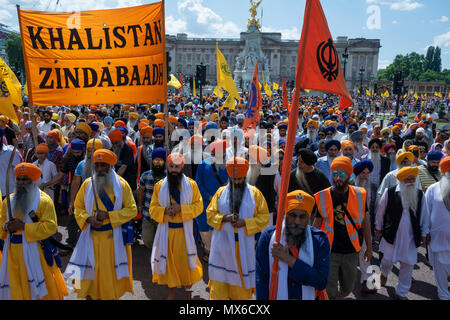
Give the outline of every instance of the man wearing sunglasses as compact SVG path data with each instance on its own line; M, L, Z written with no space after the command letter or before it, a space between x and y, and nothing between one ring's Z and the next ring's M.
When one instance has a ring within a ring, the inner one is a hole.
M315 198L318 210L313 226L322 229L327 233L331 248L330 265L330 273L326 290L330 299L342 298L351 293L356 282L357 274L358 259L363 236L367 246L364 256L365 261L370 261L372 254L372 244L370 231L370 223L367 217L366 192L364 188L349 185L350 176L353 172L353 168L351 160L348 157L342 156L334 159L331 165L331 173L333 182L333 186L315 194ZM338 291L338 282L340 289Z

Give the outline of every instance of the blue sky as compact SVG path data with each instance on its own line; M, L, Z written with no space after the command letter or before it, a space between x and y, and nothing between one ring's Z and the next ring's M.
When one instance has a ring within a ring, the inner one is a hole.
M396 54L404 54L414 51L424 55L428 46L439 45L442 49L442 67L450 70L450 0L321 0L333 37L346 36L351 38L362 37L381 40L379 63L380 68L392 62ZM211 37L238 38L241 31L245 31L249 15L250 0L166 0L166 30L169 35L183 32L193 37ZM9 25L14 29L18 29L17 17L15 3L20 4L23 10L67 11L114 8L130 6L154 2L143 0L80 0L74 1L60 0L57 6L55 0L0 0L0 22ZM263 0L258 10L258 18L262 17L262 31L281 32L284 39L299 39L301 31L306 0Z

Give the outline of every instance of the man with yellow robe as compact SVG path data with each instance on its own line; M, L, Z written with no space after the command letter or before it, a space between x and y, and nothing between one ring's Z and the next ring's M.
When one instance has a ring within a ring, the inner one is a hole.
M209 284L211 300L251 300L255 285L255 246L256 234L260 234L269 224L269 213L266 201L262 194L256 187L249 185L246 181L246 175L250 165L247 160L238 157L229 159L226 164L227 172L231 182L217 190L206 211L208 224L214 228L212 236L209 264Z
M9 221L7 213L7 200L3 200L0 216L0 237L5 240L0 270L0 300L33 300L37 299L52 300L62 300L68 293L65 283L58 265L60 260L56 263L55 257L59 259L54 247L47 242L48 238L55 234L57 230L57 220L53 201L49 196L38 188L37 182L41 176L41 170L36 165L29 163L21 163L15 167L14 173L16 177L16 189L11 198L11 210L14 218Z
M183 174L184 158L180 153L172 153L167 159L167 177L159 181L155 186L149 210L151 218L157 222L158 226L153 245L151 258L153 281L160 285L167 285L169 289L168 300L174 299L174 288L189 287L201 280L203 273L202 266L198 258L193 231L193 220L203 212L203 201L196 182Z
M137 209L131 189L127 182L112 170L117 161L117 157L111 150L99 149L93 155L95 170L93 183L91 178L86 179L81 186L74 203L76 220L82 232L66 269L64 275L75 280L75 290L78 294L78 298L87 298L106 300L118 299L127 292L134 294L132 282L132 260L131 249L133 228L129 221L137 215Z

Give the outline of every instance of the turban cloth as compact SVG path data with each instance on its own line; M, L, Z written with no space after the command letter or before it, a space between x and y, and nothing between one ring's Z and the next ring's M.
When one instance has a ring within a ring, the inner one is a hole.
M110 137L111 142L121 141L123 140L123 136L121 131L118 129L114 129L116 130L112 130L108 135L109 139Z
M130 106L128 105L123 105L122 108L122 110L126 111L129 110Z
M226 150L226 140L220 140L218 141L214 141L214 142L210 144L211 153L215 154L216 151L219 150L223 151Z
M353 122L354 123L351 123L349 124L348 129L353 128L354 126L355 130L358 130L358 125L357 124Z
M167 163L169 164L174 163L175 165L179 165L184 166L184 160L185 160L182 154L178 153L171 153L167 158Z
M113 166L115 165L117 161L117 157L114 152L111 151L106 149L100 149L94 152L94 163L105 163L111 166Z
M144 126L144 127L140 129L140 133L143 137L143 135L148 135L151 139L153 136L153 128L149 126Z
M402 182L410 176L414 176L416 178L418 174L418 167L403 167L403 168L399 170L396 176L398 180Z
M163 120L164 116L164 113L158 112L160 113L156 113L155 116L158 120L159 119Z
M371 173L374 167L373 162L369 160L365 160L363 161L358 162L354 165L353 169L355 176L359 176L367 167Z
M92 131L97 132L99 128L99 125L95 123L90 123L88 124Z
M354 145L352 141L348 140L345 140L341 142L341 149L342 151L347 148L349 147L353 150L354 149Z
M416 130L416 134L419 133L425 134L425 129L421 127Z
M152 159L158 158L163 160L166 161L166 150L164 148L160 147L159 148L155 148L152 152Z
M234 177L237 178L244 178L246 175L249 168L249 163L246 159L238 157L233 157L228 160L226 164L227 173L230 178L233 177L233 166L234 168Z
M53 113L51 118L53 121L57 121L59 118L58 114L54 113Z
M186 111L188 113L186 114L192 115L193 114L193 110L191 109L190 109Z
M307 124L307 127L311 127L309 126L312 125L317 129L319 125L319 122L314 120L309 120Z
M297 190L287 194L286 198L285 209L285 213L287 213L291 211L296 209L306 211L310 217L315 204L315 199L307 193L301 190Z
M270 159L270 155L268 155L268 150L265 149L259 146L253 145L251 145L248 150L249 154L250 157L254 160L258 162L265 162L269 160Z
M396 161L397 165L400 165L402 161L406 158L411 162L415 161L414 160L414 155L410 152L402 152L396 157Z
M32 121L26 121L25 126L26 129L31 128L32 128Z
M168 121L173 124L176 125L178 124L178 119L174 116L169 116Z
M288 127L288 125L284 122L280 122L277 126L278 129L287 129Z
M356 142L360 137L361 139L361 135L362 137L364 133L362 130L358 130L354 132L350 135L351 140L354 142Z
M380 148L382 147L382 143L380 139L376 138L374 138L370 140L368 146L370 149L372 145L376 143Z
M383 129L380 131L381 136L382 135L385 133L391 134L389 133L391 133L391 129L387 127Z
M39 144L36 148L36 152L38 152L42 151L48 154L49 152L49 148L47 144L43 143Z
M420 151L420 150L419 146L415 145L410 145L408 149L410 151Z
M145 119L143 119L139 122L138 127L139 131L143 128L149 125L149 121Z
M205 130L214 129L218 129L218 125L214 122L208 122L205 127Z
M441 151L435 150L434 151L430 151L427 155L427 160L430 161L440 161L442 159L443 155Z
M185 117L186 114L185 111L179 111L178 116L181 117Z
M59 132L56 130L52 130L48 132L47 135L47 136L51 136L55 138L57 140L59 140Z
M118 127L117 130L118 130L124 134L127 135L128 133L128 129L124 127Z
M158 119L157 118L154 122L154 127L158 127L163 128L165 127L165 123L164 120Z
M447 157L441 160L440 163L440 169L442 173L443 174L444 174L450 170L450 158L448 155Z
M334 133L336 132L336 128L332 126L327 126L325 130L326 132L330 132L330 131Z
M386 154L387 153L388 153L389 150L392 149L395 151L396 151L396 144L394 143L390 143L392 144L386 144L383 148Z
M39 180L41 176L41 171L39 167L31 163L21 163L15 167L14 171L15 177L22 176L26 176L33 180L35 182Z
M135 112L130 112L129 114L129 118L136 119L136 121L139 117L139 115Z
M216 119L217 121L217 119L219 115L216 113L212 113L214 114L211 114L210 118L211 119L209 120L214 122Z
M114 123L114 127L126 127L126 125L124 121L120 120L119 120Z
M245 120L245 115L243 114L238 114L236 117L237 120Z
M190 145L194 144L195 145L203 146L203 140L202 136L198 135L194 135L190 138L189 143Z
M337 127L337 130L341 132L345 132L345 126L343 124L339 124Z
M137 107L137 111L143 111L143 113L146 109L144 105L140 105Z
M350 177L353 172L353 166L351 161L348 157L342 156L338 156L340 157L335 158L332 163L331 166L331 170L332 172L336 170L337 169L341 169L345 171Z
M341 148L341 143L337 140L330 140L326 142L325 147L326 151L328 152L328 151L331 147L331 146L335 145L339 151Z
M70 148L73 150L83 150L85 148L86 144L83 140L79 139L73 139L70 144Z
M76 119L75 115L73 114L66 114L65 117L65 119L67 119L72 123L74 123Z
M303 148L298 151L298 156L301 156L302 161L307 165L312 166L310 165L314 165L317 161L317 157L315 153L311 150L306 148Z
M108 116L104 118L104 123L108 122L112 124L113 124L113 118L109 116Z
M0 121L2 121L6 123L10 122L9 121L9 118L3 115L0 116Z
M153 136L159 135L163 135L164 137L165 133L165 129L160 127L155 127L157 128L154 128L153 132Z
M103 148L103 145L101 140L97 138L95 140L94 150L97 150ZM87 149L92 149L94 141L94 139L90 139L87 144Z
M79 122L77 126L76 125L76 130L80 130L87 134L88 136L92 133L92 129L90 127L86 122Z
M179 117L178 122L183 128L187 129L188 127L186 120L182 118L180 118Z

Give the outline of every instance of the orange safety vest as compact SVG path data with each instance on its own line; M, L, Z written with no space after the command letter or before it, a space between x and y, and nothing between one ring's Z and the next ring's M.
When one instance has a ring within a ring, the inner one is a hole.
M334 213L331 192L331 187L330 187L315 194L315 198L318 210L323 218L323 222L321 230L325 231L328 237L331 249L334 238ZM349 185L349 198L347 204L347 210L354 222L357 228L360 229L365 216L365 207L367 194L365 189ZM359 241L358 234L350 220L349 220L346 215L344 220L349 237L356 251L358 253L361 249Z

